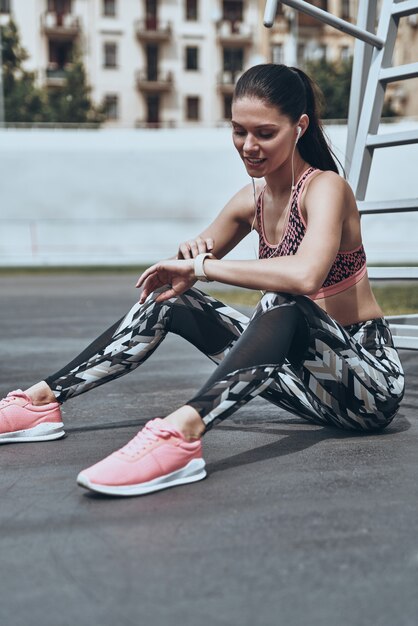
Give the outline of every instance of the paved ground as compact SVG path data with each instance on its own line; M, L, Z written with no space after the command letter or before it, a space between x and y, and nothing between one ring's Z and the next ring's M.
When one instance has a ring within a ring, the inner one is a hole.
M415 626L418 622L418 430L417 353L402 353L409 388L399 418L384 434L377 436L353 436L309 425L257 399L206 436L205 453L211 475L203 482L140 498L114 499L87 494L74 483L78 471L126 442L146 419L163 413L184 401L211 370L212 364L179 339L170 336L148 363L129 376L69 402L64 408L68 437L58 442L3 446L0 451L1 472L0 485L0 624L7 626L225 626ZM37 276L0 277L1 303L1 395L18 386L24 387L57 369L130 305L136 294L132 287L133 275Z

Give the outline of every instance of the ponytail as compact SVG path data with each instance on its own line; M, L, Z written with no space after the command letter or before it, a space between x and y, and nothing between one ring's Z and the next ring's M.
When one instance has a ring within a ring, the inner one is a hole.
M309 124L305 132L300 139L298 143L298 148L302 158L313 166L323 170L330 170L338 173L338 169L335 157L325 137L322 124L320 118L320 104L323 98L318 86L311 80L307 74L298 68L292 67L289 70L296 72L304 86L306 97L306 110L304 111L308 116L309 120Z

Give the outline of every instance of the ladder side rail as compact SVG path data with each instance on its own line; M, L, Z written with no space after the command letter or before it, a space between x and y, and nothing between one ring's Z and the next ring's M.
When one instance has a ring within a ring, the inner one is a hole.
M392 15L392 0L383 0L379 24L378 35L387 42L382 50L374 49L368 79L364 96L363 107L361 112L353 154L349 180L357 199L363 200L365 196L372 160L373 149L368 147L368 141L369 135L376 135L378 130L384 102L385 86L380 80L380 71L382 67L389 67L392 59L397 33L398 18Z
M345 161L345 171L347 176L349 175L357 132L364 94L373 51L373 47L361 40L356 38L354 46L352 71L347 124L347 135ZM360 0L358 11L357 26L370 32L374 29L377 15L377 0Z

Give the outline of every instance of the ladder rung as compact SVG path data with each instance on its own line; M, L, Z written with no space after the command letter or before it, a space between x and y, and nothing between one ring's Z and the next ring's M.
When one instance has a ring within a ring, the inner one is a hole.
M369 134L367 138L367 147L376 148L380 148L418 143L418 130L412 130L394 133L381 134L377 135Z
M340 18L304 0L282 0L282 3L290 7L317 19L322 22L351 35L381 50L384 46L385 42L374 34ZM277 0L267 0L265 8L264 19L264 26L270 28L274 22L278 4Z
M393 333L399 336L403 336L416 337L418 340L418 325L395 324L391 323L392 334Z
M368 267L368 275L370 279L377 280L418 280L418 267Z
M418 337L393 335L393 338L395 347L398 349L405 349L418 350Z
M399 314L395 315L387 316L386 317L390 323L407 325L411 324L418 327L418 311L417 313L407 314Z
M418 63L411 63L408 64L382 69L379 76L379 81L385 83L408 79L413 78L418 76Z
M389 322L395 345L397 348L418 349L418 314L409 314L405 315L386 316L387 321Z
M400 212L409 212L418 211L418 198L414 198L410 199L406 199L386 201L362 201L358 202L358 207L361 214L395 213Z
M414 14L418 13L418 0L405 0L398 3L394 3L391 11L392 15L399 17L403 17Z

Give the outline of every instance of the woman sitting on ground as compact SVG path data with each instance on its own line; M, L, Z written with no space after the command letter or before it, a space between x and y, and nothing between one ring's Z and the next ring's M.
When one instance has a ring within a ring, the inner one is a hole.
M145 270L136 285L143 288L139 303L64 368L23 392L12 392L0 405L0 442L40 441L63 436L60 403L134 370L152 354L169 330L182 336L211 358L218 365L200 390L181 407L166 417L151 420L127 445L79 474L78 483L89 490L116 495L137 495L203 479L206 474L201 442L204 432L258 395L313 423L366 432L385 428L395 416L404 391L404 374L388 325L371 291L361 237L359 214L351 189L341 176L322 132L313 83L301 70L273 64L262 64L245 71L235 87L232 109L232 139L252 181L232 198L211 225L195 239L181 245L176 259L162 261ZM194 287L196 280L208 280L265 292L250 319ZM259 236L259 258L254 260L226 260L222 258L255 227Z

